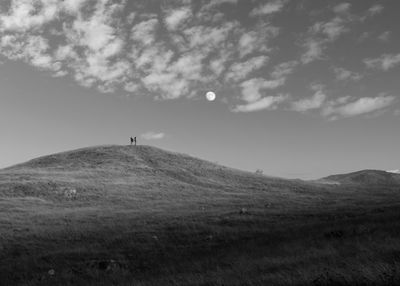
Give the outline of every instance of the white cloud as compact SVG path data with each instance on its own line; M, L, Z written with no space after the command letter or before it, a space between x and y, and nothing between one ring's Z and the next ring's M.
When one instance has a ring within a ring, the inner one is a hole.
M169 12L165 18L165 23L168 29L174 31L181 25L186 21L192 17L192 13L190 7L185 7L178 9L169 11Z
M380 95L376 97L364 97L350 102L350 97L343 97L338 99L334 101L329 102L324 108L322 112L323 115L335 119L339 116L344 117L350 117L363 114L370 113L376 111L381 110L389 106L395 101L395 96L390 96Z
M146 140L159 140L164 138L165 137L165 133L159 132L154 132L150 131L148 132L147 132L141 135L142 138Z
M380 57L371 59L372 58L365 59L364 62L367 66L368 68L377 69L381 70L386 71L395 67L400 64L400 54L395 55L393 54L385 54L381 56Z
M333 18L327 21L321 21L317 22L310 27L306 37L302 44L305 50L301 58L302 64L307 64L313 61L318 60L323 58L323 54L325 49L328 44L333 42L337 40L341 36L345 33L349 32L350 30L347 26L355 20L349 12L351 5L348 3L341 3L333 8L335 15Z
M334 70L335 76L337 80L346 81L346 80L357 81L361 79L362 77L362 75L358 73L351 71L348 70L344 68L338 67L334 67Z
M319 22L315 24L314 25L311 29L313 33L321 33L325 35L328 39L326 40L331 41L335 41L339 36L348 31L348 30L345 25L346 23L345 19L341 17L336 17L331 20L327 22Z
M250 73L259 69L265 65L268 60L268 56L257 56L259 57L254 57L244 62L241 62L235 63L231 66L229 70L225 76L226 81L232 81L237 82L237 81L245 79Z
M383 10L384 8L385 7L380 4L376 4L372 6L368 9L368 14L372 16L377 15L375 14L380 14Z
M265 1L250 13L254 16L262 16L257 19L249 19L249 23L233 18L218 6L223 5L235 5L239 0L211 0L197 10L190 0L166 1L155 15L147 7L138 5L134 11L126 11L128 1L100 0L9 0L9 5L0 5L0 54L11 60L23 61L41 70L46 70L56 77L69 75L84 87L96 87L100 92L113 92L119 90L124 92L145 94L156 99L172 99L195 96L197 90L228 83L234 94L240 91L239 102L233 110L239 112L247 112L265 109L274 109L290 98L285 95L268 95L267 92L281 87L298 66L300 61L295 61L279 62L281 50L272 42L280 34L280 28L271 24L266 16L280 12L285 8L286 0ZM333 7L333 17L313 24L304 37L305 50L301 62L306 63L323 58L326 47L349 30L348 24L354 20L350 12L350 4L343 3ZM361 105L368 111L369 101L356 102L357 100L326 101L324 93L316 88L314 96L292 102L293 110L304 112L308 110L319 109L330 116L349 116L360 111L354 105ZM366 59L365 63L371 68L389 70L400 63L400 55L384 55L376 59ZM357 73L341 68L335 68L335 74L338 80L356 80L362 77ZM277 64L269 69L264 68L272 57ZM376 107L382 105L379 100L374 102Z
M262 24L255 29L244 33L239 37L238 47L240 58L242 58L248 55L256 52L259 53L266 53L270 51L268 44L269 40L275 37L279 34L279 28L266 24Z
M339 13L339 14L343 13L347 13L350 9L351 5L350 3L341 3L337 5L333 8L333 9L335 13Z
M214 8L223 4L237 4L238 2L238 0L212 0L207 4L202 7L202 8L206 10L213 8Z
M236 112L251 112L268 109L269 110L273 110L277 108L278 104L288 99L288 95L279 95L277 96L269 96L262 98L259 99L250 103L242 105L238 105L231 111Z
M271 74L271 76L275 79L277 79L288 76L289 74L293 73L294 70L298 64L298 62L296 61L287 61L289 62L284 62L275 66Z
M134 12L125 10L127 1L102 0L97 1L87 0L10 0L10 5L1 6L0 15L0 54L12 60L22 60L40 69L50 71L54 77L64 76L68 74L81 85L87 87L95 87L102 92L113 92L119 89L130 92L143 91L158 99L173 99L181 97L190 97L195 94L195 90L212 83L218 84L218 79L230 79L233 88L242 88L237 82L245 80L253 71L262 68L267 61L270 50L268 41L278 34L279 29L267 23L254 24L254 27L243 27L239 21L225 19L225 15L217 9L220 4L236 4L238 0L213 0L208 2L208 14L214 19L209 23L199 16L193 17L191 1L176 1L170 5L174 8L169 8L170 3L164 3L160 10L160 15L145 11L144 7L139 7ZM279 80L273 79L270 84L276 84ZM166 25L160 24L159 19Z
M301 56L301 60L303 64L306 64L318 59L321 59L323 54L323 48L324 42L316 39L309 38L304 44L305 49L306 47L306 52Z
M400 174L400 169L396 169L394 170L387 170L386 172L390 173L399 174Z
M255 78L245 81L240 85L242 89L242 97L241 99L247 102L253 102L257 101L262 97L261 92L262 90L271 89L275 89L284 84L285 80L283 79L278 79L268 80L261 78Z
M224 45L233 31L237 28L238 24L233 22L227 22L217 27L205 26L197 25L199 26L193 26L189 28L184 30L183 33L187 39L187 47L180 47L182 52L186 52L193 49L198 50L205 54L209 54L210 52L215 51L219 48Z
M319 109L324 103L326 99L326 96L322 89L322 87L318 86L313 88L313 89L317 89L313 96L309 97L310 98L305 98L292 102L291 107L292 110L299 112L305 112L310 110Z
M386 31L382 33L378 36L378 39L383 42L385 42L389 41L391 34L391 32L390 31Z
M158 24L158 19L154 18L152 18L143 21L133 26L131 30L131 37L134 42L146 47L152 45L156 40L156 38L155 33L159 23Z
M89 0L63 0L63 3L65 8L69 13L74 14L78 13L81 9Z
M286 1L282 0L276 0L263 4L258 7L254 8L250 13L250 16L256 16L269 15L274 14L281 11L282 10L284 6Z
M59 12L58 4L57 0L16 0L11 2L9 12L0 16L0 31L12 31L25 32L32 29L39 29L45 24L55 20Z

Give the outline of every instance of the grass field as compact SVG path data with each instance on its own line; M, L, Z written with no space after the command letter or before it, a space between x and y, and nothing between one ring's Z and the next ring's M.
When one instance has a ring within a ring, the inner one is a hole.
M0 171L0 285L400 285L400 185L396 174L385 185L381 179L384 174L377 172L363 172L354 177L346 176L340 185L341 177L327 177L340 183L329 183L322 181L309 182L276 178L235 170L191 157L147 146L101 146L62 153L40 158ZM360 178L367 174L365 184Z

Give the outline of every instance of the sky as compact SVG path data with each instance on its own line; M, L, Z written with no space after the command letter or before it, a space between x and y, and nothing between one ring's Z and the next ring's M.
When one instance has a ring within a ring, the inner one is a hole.
M329 175L367 169L400 170L400 26L398 22L399 0L355 0L351 1L321 0L66 0L2 0L0 6L0 168L52 153L89 146L108 144L129 144L129 136L136 136L139 143L187 154L228 166L253 172L259 169L268 175L289 178L315 179ZM209 90L216 93L216 101L207 101L205 95Z

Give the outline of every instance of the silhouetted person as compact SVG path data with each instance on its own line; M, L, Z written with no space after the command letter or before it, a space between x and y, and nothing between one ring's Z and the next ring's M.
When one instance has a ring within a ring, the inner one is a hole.
M136 143L137 141L135 136L134 138L130 137L131 146L134 142L135 147L136 145Z

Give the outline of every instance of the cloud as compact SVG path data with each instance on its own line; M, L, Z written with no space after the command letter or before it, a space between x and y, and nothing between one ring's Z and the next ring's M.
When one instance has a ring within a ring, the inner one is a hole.
M356 100L350 102L350 97L342 97L334 101L329 102L324 108L322 112L323 116L331 117L331 119L336 119L338 116L343 117L350 117L358 115L365 114L384 109L390 105L395 101L395 97L393 96L380 95L376 97L363 97Z
M383 42L385 42L389 41L391 34L391 32L390 31L386 31L382 33L378 36L378 39Z
M323 59L323 54L325 49L328 44L334 42L341 36L345 33L349 32L350 30L347 26L356 19L349 13L351 6L349 3L341 3L332 8L335 15L333 18L327 21L320 21L313 24L309 29L305 39L302 44L305 50L301 58L302 64L307 64L316 60Z
M10 0L9 5L0 4L0 54L11 60L23 61L39 69L48 71L55 77L69 76L82 86L96 88L101 92L107 93L121 91L134 92L141 91L156 99L174 99L182 97L190 98L196 95L196 91L213 84L218 85L227 80L233 89L244 89L241 85L254 72L264 67L272 50L269 42L279 34L280 29L266 22L258 21L250 25L243 25L238 19L230 19L217 7L222 4L233 5L237 4L238 0L211 0L197 10L189 0L167 1L158 7L148 6L137 6L134 11L127 11L128 1L98 0ZM263 85L256 92L274 85L281 85L284 79L272 78L270 82ZM274 5L281 5L286 1L274 1Z
M359 19L351 13L351 4L343 3L331 7L329 11L333 16L313 22L307 30L301 43L304 49L300 61L287 61L284 49L279 44L281 31L285 31L285 25L275 26L269 16L282 12L288 0L255 1L251 10L249 19L235 18L228 8L226 12L221 5L234 9L239 0L212 0L196 2L188 0L167 1L145 5L134 5L133 11L128 11L130 1L98 0L9 0L0 5L0 55L12 61L22 61L55 77L69 76L82 86L96 88L101 92L119 92L145 95L157 100L165 100L181 98L192 98L206 88L217 88L227 84L234 95L225 102L234 106L233 111L244 112L277 108L285 101L295 110L301 112L318 109L326 116L350 116L360 111L355 106L361 105L367 111L371 101L378 107L387 102L383 99L365 98L360 102L351 98L328 101L322 89L315 89L312 96L290 101L289 96L280 94L278 88L283 87L290 75L303 64L319 59L330 59L324 54L328 46L350 31L349 25ZM400 63L400 55L387 54L374 59L365 59L365 64L370 68L384 70L392 69ZM337 80L355 81L361 78L360 74L337 66L334 70ZM371 8L369 13L375 14L383 8ZM382 39L388 37L382 33ZM273 66L266 66L271 62Z
M353 81L357 81L361 79L362 77L362 75L358 73L351 71L348 70L344 68L338 67L334 67L334 71L336 79L342 81L349 81L349 80Z
M310 110L319 109L324 103L326 99L326 96L323 90L322 86L316 85L311 88L315 90L316 90L313 96L309 97L310 98L305 98L295 101L291 103L291 109L298 112L305 112Z
M336 17L331 20L327 22L319 22L313 25L312 29L312 33L316 34L320 33L327 37L327 41L335 41L339 36L348 31L348 30L345 25L346 24L346 20L344 18L340 17Z
M303 64L307 64L315 60L320 59L322 58L324 46L325 42L311 38L308 38L304 44L306 51L301 57L301 61Z
M400 64L400 54L395 55L393 54L385 54L381 56L380 57L371 59L372 58L365 59L364 62L368 68L381 70L386 71L395 67Z
M257 56L259 57L254 57L249 59L249 60L232 64L227 73L225 76L226 81L230 81L231 80L236 82L244 79L252 72L259 69L264 66L267 62L269 58L266 56Z
M287 61L289 62L284 62L275 66L271 74L272 78L277 79L281 78L286 77L290 74L293 73L298 63L297 61Z
M259 99L250 103L242 105L238 105L231 111L236 112L251 112L268 109L266 110L272 110L276 109L278 104L288 99L288 95L279 95L277 96L269 96L262 98Z
M275 89L280 86L284 84L285 80L283 79L278 79L268 80L261 78L255 78L248 80L241 83L240 85L242 89L242 97L241 99L247 102L253 102L257 101L262 97L261 92L262 90L271 89Z
M165 136L165 134L161 132L156 132L151 131L147 132L141 135L141 139L142 138L146 140L159 140L164 138Z
M58 1L54 0L28 1L30 0L21 0L17 1L11 1L10 5L9 12L0 16L0 31L12 31L25 32L29 30L41 28L43 25L55 20L59 12Z
M238 0L211 0L209 3L203 6L203 9L208 9L215 8L217 6L224 4L237 4L238 2Z
M165 18L165 23L168 29L174 31L181 25L186 21L192 17L192 13L190 7L184 7L179 9L173 10L170 11Z
M246 32L241 35L238 43L238 47L240 58L243 58L248 55L254 53L266 53L270 51L268 44L271 39L276 37L279 33L279 28L273 26L268 24L262 24L257 27L251 31Z
M368 9L368 13L371 17L372 16L379 14L384 10L384 6L383 6L380 4L376 4L372 6Z
M341 3L337 5L333 8L333 10L334 12L339 14L346 13L350 10L351 4L349 3Z
M250 16L255 17L253 16L258 16L269 15L274 14L281 11L283 8L286 2L287 1L279 0L274 0L276 1L271 1L267 3L263 4L258 7L254 8L250 13Z
M396 169L394 170L387 170L386 172L390 173L399 174L400 174L400 169Z

